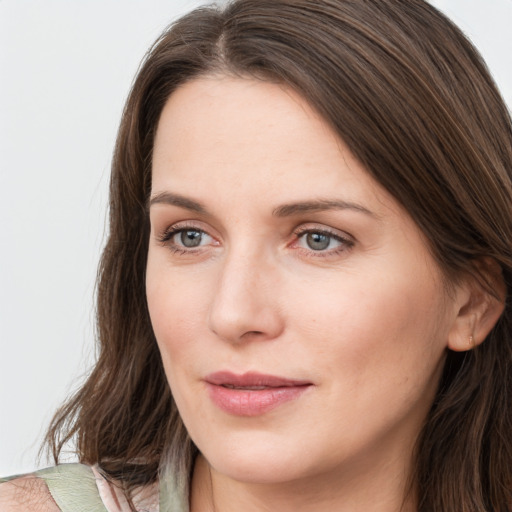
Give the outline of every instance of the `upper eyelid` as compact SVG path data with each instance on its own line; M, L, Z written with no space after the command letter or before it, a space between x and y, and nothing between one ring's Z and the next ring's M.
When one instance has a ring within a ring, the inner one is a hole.
M342 237L344 236L342 233L337 230L333 230L328 228L319 228L312 227L308 228L298 228L293 232L296 234L313 233L317 232L318 233L328 234L329 235ZM347 234L344 235L348 238L350 236Z
M308 233L312 233L316 232L328 235L346 241L350 241L354 242L355 238L350 234L348 232L333 228L327 227L328 226L322 227L310 226L309 228L307 224L298 227L293 231L296 236Z
M163 240L164 239L170 239L175 235L183 231L189 230L190 231L197 231L203 233L209 237L214 238L209 232L204 229L198 227L193 225L187 225L173 224L165 229L158 235L157 235L159 239Z
M187 220L175 222L171 224L166 225L163 229L159 230L161 233L166 233L177 232L188 229L191 230L195 230L203 232L208 235L214 237L212 233L213 229L208 229L203 225L204 223L200 221L194 220Z

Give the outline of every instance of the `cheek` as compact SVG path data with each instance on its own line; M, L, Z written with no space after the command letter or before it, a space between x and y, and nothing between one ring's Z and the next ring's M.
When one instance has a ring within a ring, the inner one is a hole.
M355 444L370 439L399 422L413 423L417 429L427 412L435 393L444 361L446 325L443 321L443 303L431 279L391 281L366 274L345 276L341 282L324 283L322 294L310 294L311 300L298 300L293 303L295 325L291 338L301 341L294 348L294 354L306 361L307 367L319 377L322 390L327 398L329 414L324 426L316 425L319 435L332 438L348 436ZM324 416L318 411L319 418Z
M199 319L198 315L187 314L187 305L196 304L191 298L176 292L176 288L167 280L163 279L153 280L147 280L147 298L151 321L161 356L164 369L168 384L171 389L175 401L179 404L187 404L190 409L195 410L197 406L194 401L187 400L186 397L191 384L190 377L195 375L197 359L194 355L193 347ZM197 410L194 414L201 414Z
M169 365L178 358L186 357L191 342L199 324L204 321L203 316L199 312L202 307L201 297L194 279L181 279L179 273L170 271L164 257L159 254L153 255L151 250L149 251L146 278L146 293L149 312L154 333L162 356L165 369L168 374Z
M309 286L309 296L305 293L290 293L289 311L293 309L294 330L314 354L319 365L327 363L332 372L350 376L351 387L362 389L376 380L394 385L404 381L423 367L426 375L443 355L448 324L443 320L443 301L436 281L431 275L396 278L397 273L383 272L373 276L370 271L363 274L347 274L323 283L321 289L314 291Z

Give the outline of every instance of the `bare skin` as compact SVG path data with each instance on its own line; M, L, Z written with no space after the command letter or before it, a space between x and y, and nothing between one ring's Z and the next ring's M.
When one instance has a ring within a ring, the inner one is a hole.
M0 510L3 512L18 512L22 510L29 512L60 512L59 508L53 499L44 481L38 478L31 476L26 476L0 485Z

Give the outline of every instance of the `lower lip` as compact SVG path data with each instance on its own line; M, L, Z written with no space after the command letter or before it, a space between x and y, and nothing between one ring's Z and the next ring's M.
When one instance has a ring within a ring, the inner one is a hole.
M270 411L285 403L299 398L311 385L305 385L297 386L266 388L262 390L245 390L228 388L218 385L207 383L209 394L212 401L222 410L230 414L240 416L258 416Z

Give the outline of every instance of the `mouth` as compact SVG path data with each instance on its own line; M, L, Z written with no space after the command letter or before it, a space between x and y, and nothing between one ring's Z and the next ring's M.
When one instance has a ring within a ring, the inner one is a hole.
M253 372L249 372L240 375L226 371L222 371L208 375L204 380L212 385L223 386L229 388L252 389L259 390L269 388L293 387L300 386L311 385L312 383L308 381L302 380L289 379L281 377Z
M269 389L265 386L236 386L228 384L222 384L222 386L228 389L244 390L255 391L266 389Z
M240 375L229 372L223 371L210 374L204 379L208 389L210 398L215 405L228 414L239 416L256 416L261 415L298 398L313 385L310 381L298 380L251 372Z

